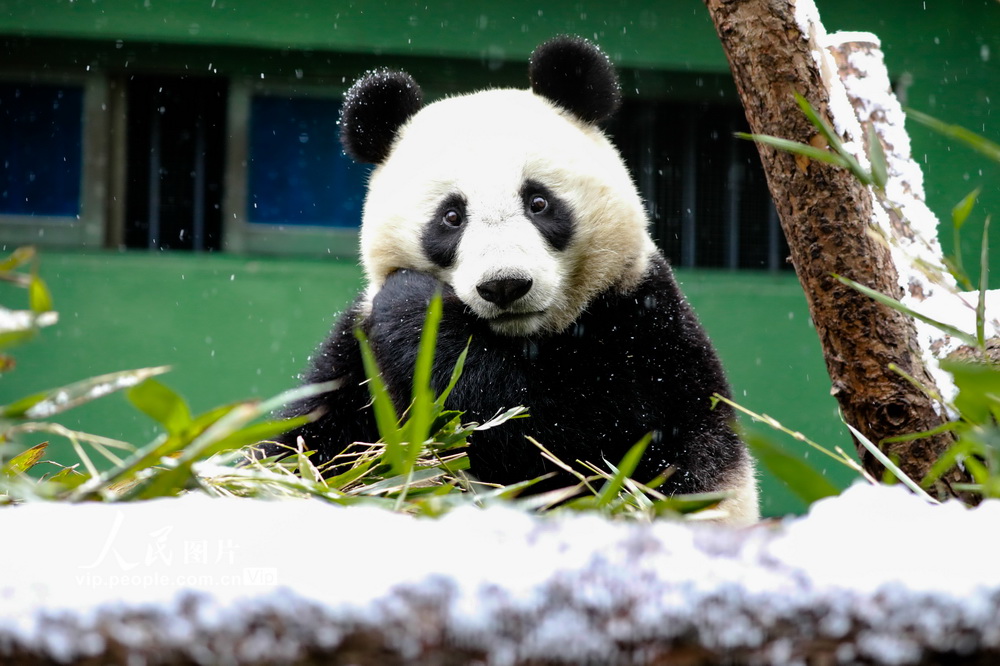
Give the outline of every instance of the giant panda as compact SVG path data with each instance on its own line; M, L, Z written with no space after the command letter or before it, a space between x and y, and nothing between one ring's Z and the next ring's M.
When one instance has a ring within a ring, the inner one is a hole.
M364 205L360 241L367 286L311 358L305 383L336 381L336 390L290 406L287 417L321 411L323 416L278 438L279 445L294 445L299 437L320 461L328 460L353 442L378 440L355 327L367 334L389 391L401 413L408 404L418 342L430 298L441 291L444 304L432 380L438 392L446 385L460 352L470 345L464 370L446 405L481 423L507 407L526 406L530 415L472 435L469 452L471 474L480 481L507 484L557 472L546 488L575 482L544 459L527 437L533 437L564 462L618 463L630 446L652 431L653 437L633 477L645 482L671 469L662 490L668 493L730 492L721 506L732 524L746 524L759 518L752 458L732 428L733 411L722 403L713 408L712 394L730 394L720 361L650 235L644 206L621 156L599 127L620 105L620 88L614 67L598 48L582 38L558 37L539 46L529 60L530 89L494 89L446 98L423 106L421 87L405 72L381 70L363 75L346 94L339 126L344 149L355 161L373 164Z

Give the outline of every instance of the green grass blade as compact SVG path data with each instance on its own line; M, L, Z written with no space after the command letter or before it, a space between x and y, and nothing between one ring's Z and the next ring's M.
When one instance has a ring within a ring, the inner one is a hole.
M833 273L835 279L886 306L933 326L946 333L963 341L972 346L977 346L976 336L967 333L958 328L930 318L907 307L897 300L842 276Z
M911 109L906 109L907 116L943 135L958 141L988 157L995 162L1000 163L1000 145L993 142L961 126L947 123L922 112Z

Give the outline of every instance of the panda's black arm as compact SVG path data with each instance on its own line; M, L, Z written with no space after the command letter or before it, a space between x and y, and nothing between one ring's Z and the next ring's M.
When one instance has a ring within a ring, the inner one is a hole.
M332 391L298 401L287 406L281 413L280 417L289 418L316 413L320 414L317 420L294 429L276 438L273 443L263 444L257 447L262 456L276 455L287 452L289 446L295 448L299 436L303 438L306 449L318 451L313 462L323 463L342 451L353 442L374 442L379 438L371 410L366 408L370 400L358 341L353 331L362 319L360 313L360 299L339 317L330 334L313 354L303 380L303 385L336 381L336 388Z

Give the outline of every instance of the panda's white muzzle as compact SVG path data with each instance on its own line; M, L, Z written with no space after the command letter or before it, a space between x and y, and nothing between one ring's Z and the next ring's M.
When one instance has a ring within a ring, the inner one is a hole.
M488 224L481 221L474 223L475 228L467 228L458 250L456 263L451 276L451 283L460 299L479 317L488 321L495 332L507 335L526 335L537 332L545 323L547 312L555 301L561 279L558 258L530 222L522 216L513 216L500 223Z

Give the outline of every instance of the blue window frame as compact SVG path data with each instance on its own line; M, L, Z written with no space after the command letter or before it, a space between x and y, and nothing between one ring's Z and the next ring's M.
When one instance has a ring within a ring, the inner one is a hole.
M0 82L0 215L39 216L74 219L80 214L81 202L83 118L83 86Z
M258 95L251 98L249 127L247 211L250 223L280 225L305 225L348 228L358 228L368 168L352 162L341 150L336 124L341 103L334 99Z

